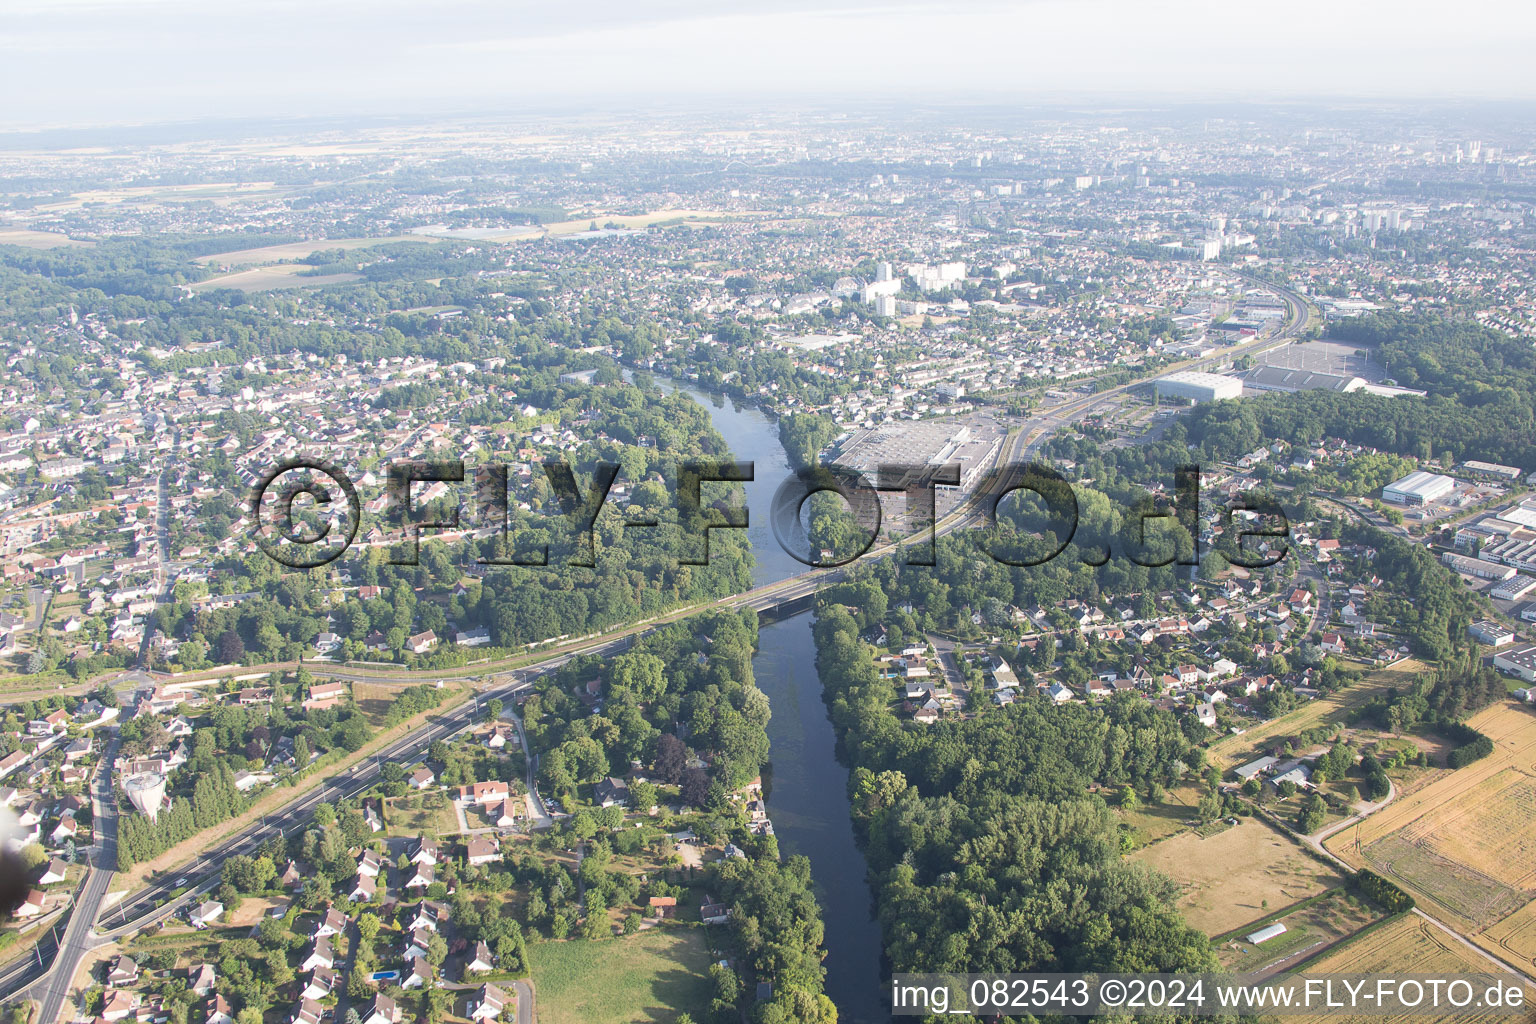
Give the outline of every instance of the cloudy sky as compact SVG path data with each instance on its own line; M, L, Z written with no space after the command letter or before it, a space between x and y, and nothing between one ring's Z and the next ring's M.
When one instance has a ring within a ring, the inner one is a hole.
M0 14L0 127L137 123L210 118L460 111L506 112L552 104L624 105L652 98L682 103L889 98L1051 101L1121 97L1217 100L1325 97L1536 100L1536 77L1528 66L1536 33L1536 5L1526 0L1376 0L1284 0L1017 0L1013 2L866 0L766 0L745 4L682 0L591 0L582 4L519 0L241 0L3 0Z

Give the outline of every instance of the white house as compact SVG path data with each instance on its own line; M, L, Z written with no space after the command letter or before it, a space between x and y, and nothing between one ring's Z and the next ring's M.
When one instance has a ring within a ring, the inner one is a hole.
M205 928L222 916L225 908L222 902L214 901L206 901L193 910L189 916L189 922L195 927L199 929Z
M329 970L334 967L334 955L329 937L317 938L311 950L299 967L301 973L323 968Z
M467 1015L471 1020L484 1022L497 1019L506 1007L512 1004L512 999L505 992L495 985L487 983L470 999L467 1009Z

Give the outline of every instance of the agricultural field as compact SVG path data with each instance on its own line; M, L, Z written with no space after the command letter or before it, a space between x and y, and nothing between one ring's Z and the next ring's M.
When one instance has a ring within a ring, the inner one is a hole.
M1156 843L1132 855L1180 884L1182 891L1178 904L1189 924L1215 936L1230 932L1286 906L1344 884L1342 875L1266 824L1246 818L1239 824L1203 838L1193 832Z
M1510 915L1485 931L1479 938L1479 943L1507 962L1530 973L1536 966L1536 900L1517 912Z
M542 941L529 945L539 1021L545 1024L668 1024L681 1012L688 1012L696 1020L707 1020L712 988L707 972L712 959L703 926L668 926L610 940Z
M195 292L221 288L232 288L247 292L303 287L314 287L360 280L362 275L354 273L343 273L319 275L307 275L302 273L310 267L300 264L283 264L240 271L207 279L191 286Z
M1445 774L1327 841L1328 849L1355 866L1369 866L1423 898L1431 914L1442 915L1498 955L1510 955L1527 962L1536 954L1536 916L1529 905L1536 896L1536 821L1530 810L1536 806L1536 713L1513 703L1494 706L1471 718L1470 724L1494 740L1494 754L1456 771Z
M1368 673L1352 686L1324 697L1319 698L1274 719L1247 729L1241 734L1225 736L1211 744L1208 751L1210 761L1224 770L1234 768L1259 756L1270 740L1304 732L1320 727L1343 728L1353 710L1393 687L1405 687L1413 677L1428 669L1422 662L1409 659L1387 668Z
M1380 918L1380 913L1365 902L1354 897L1344 887L1332 890L1272 920L1286 925L1286 932L1258 946L1248 943L1244 936L1260 927L1256 921L1214 942L1223 970L1232 973L1258 973L1266 976L1291 970L1306 959L1317 955Z
M435 240L421 235L396 235L384 237L362 237L313 240L278 244L257 248L220 253L201 258L198 262L210 266L235 267L272 264L301 259L316 252L339 249L349 251L355 249L401 242L430 242Z
M1307 965L1304 973L1310 976L1332 973L1364 974L1369 973L1402 974L1406 972L1422 976L1454 977L1458 975L1496 973L1494 965L1433 924L1412 913L1392 921ZM1405 1024L1433 1019L1421 1013L1414 1015L1376 1014L1372 1015L1289 1018L1297 1021L1326 1020L1332 1024L1357 1024L1395 1022ZM1473 1024L1520 1019L1507 1011L1473 1010L1455 1015L1456 1024ZM1528 990L1527 999L1536 995Z
M13 245L30 249L46 249L62 247L89 247L96 243L86 240L77 240L56 232L48 232L23 229L0 229L0 245Z

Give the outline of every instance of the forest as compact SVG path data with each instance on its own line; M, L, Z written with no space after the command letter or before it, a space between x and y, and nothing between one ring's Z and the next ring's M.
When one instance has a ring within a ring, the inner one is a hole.
M1110 810L1090 785L1174 779L1199 762L1172 715L1137 701L1112 701L1105 709L1051 706L1031 698L965 722L940 721L929 729L901 724L890 709L890 685L879 677L853 617L839 603L821 602L815 628L818 664L829 708L848 762L856 830L866 851L887 953L893 971L1180 971L1213 969L1215 961L1206 936L1185 925L1172 907L1173 883L1122 859Z
M540 753L540 778L548 793L573 807L578 791L608 776L626 776L634 762L644 765L655 783L678 787L684 804L715 810L725 807L727 795L755 779L768 759L767 723L770 713L767 697L753 683L751 661L757 638L756 612L708 612L639 637L631 649L613 659L577 658L542 680L524 708L530 745Z

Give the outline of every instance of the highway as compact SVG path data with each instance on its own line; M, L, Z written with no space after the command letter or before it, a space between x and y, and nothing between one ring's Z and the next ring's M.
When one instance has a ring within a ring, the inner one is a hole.
M432 743L468 727L477 719L480 700L507 699L532 686L534 680L579 656L615 654L627 649L637 635L706 610L750 608L764 613L806 598L824 586L846 578L847 567L818 568L732 596L683 608L598 636L570 640L528 654L458 670L428 673L432 679L478 679L489 676L495 681L470 704L428 722L344 773L326 780L283 808L222 839L217 846L123 899L101 922L97 916L116 863L115 826L98 854L55 957L51 939L43 939L33 954L0 972L0 999L9 1000L35 985L43 1010L35 1024L53 1024L81 958L92 948L167 917L217 886L223 860L232 854L253 853L274 828L284 831L303 825L319 802L335 803L367 790L379 781L384 761L408 764L425 758ZM1059 428L1077 420L1147 381L1143 378L1074 399L1050 409L999 449L996 466L1028 462ZM1236 276L1276 292L1287 305L1287 320L1274 334L1157 371L1157 376L1183 369L1202 369L1284 345L1311 324L1311 314L1304 297L1287 289L1234 272ZM933 526L933 535L940 536L986 521L991 511L986 497L977 491ZM309 664L314 674L353 681L424 682L400 672ZM928 542L926 533L873 547L859 560L885 557L909 545ZM92 787L107 786L102 811L112 806L110 775L99 774ZM116 683L153 678L140 671L118 676ZM160 508L167 508L162 474ZM168 553L162 528L162 564ZM188 890L172 900L171 894L183 886Z

